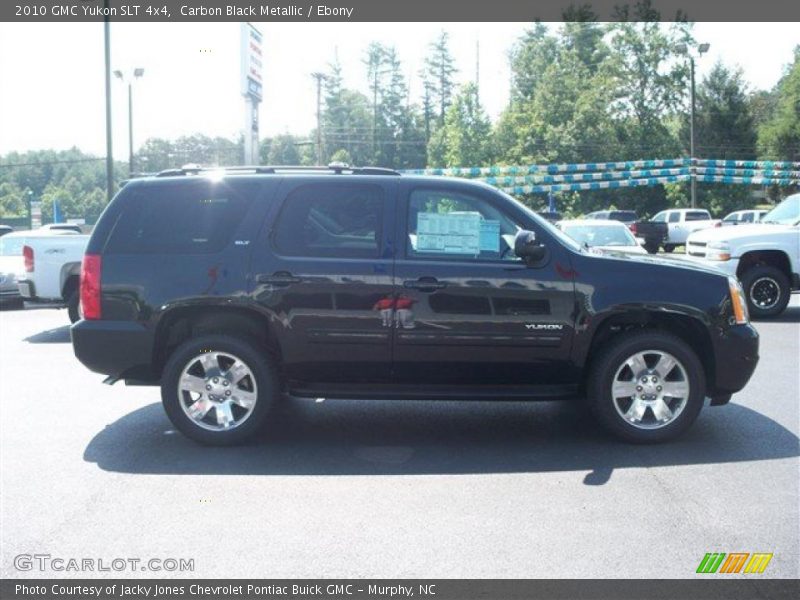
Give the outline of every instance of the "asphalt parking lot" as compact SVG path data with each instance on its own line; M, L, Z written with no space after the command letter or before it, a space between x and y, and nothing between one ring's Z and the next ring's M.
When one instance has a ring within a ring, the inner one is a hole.
M152 572L94 573L17 571L13 557L25 553L67 558L192 558L195 577L597 577L690 578L706 552L770 552L775 555L763 576L799 577L799 551L800 297L780 319L756 324L761 336L761 363L747 388L725 407L706 408L688 434L676 442L650 447L627 446L605 435L576 406L555 403L288 401L257 443L237 448L203 448L175 433L162 410L158 388L106 386L73 358L65 310L0 311L0 577L163 576Z

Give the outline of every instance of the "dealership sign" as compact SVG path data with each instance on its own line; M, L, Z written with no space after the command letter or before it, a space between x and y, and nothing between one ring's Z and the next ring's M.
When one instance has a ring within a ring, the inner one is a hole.
M263 65L262 44L262 35L255 27L248 23L241 23L241 95L248 96L258 103L262 98L262 87L263 83L262 74Z

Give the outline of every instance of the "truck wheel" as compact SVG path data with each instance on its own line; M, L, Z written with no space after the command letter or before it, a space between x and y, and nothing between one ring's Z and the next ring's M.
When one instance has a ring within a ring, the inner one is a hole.
M614 338L598 352L598 357L592 365L587 382L587 399L594 414L605 427L619 438L633 443L653 443L667 441L680 435L695 421L703 405L705 394L705 377L702 365L694 351L677 336L659 331L645 330L623 334Z
M162 403L169 418L176 428L188 437L203 444L214 445L231 445L240 443L255 434L264 421L280 388L277 370L268 355L258 344L245 339L223 335L205 335L188 340L175 350L165 366L161 387Z
M657 243L646 242L643 247L644 247L646 251L650 254L655 254L658 252L659 246Z
M68 316L71 323L75 323L80 320L79 305L79 295L78 290L73 290L70 294L67 300L67 304Z
M665 253L672 253L674 250L676 246L671 244L665 244L663 247Z
M750 314L753 318L765 318L777 316L783 312L790 300L790 284L785 274L775 267L767 265L758 265L751 268L744 273L741 279Z

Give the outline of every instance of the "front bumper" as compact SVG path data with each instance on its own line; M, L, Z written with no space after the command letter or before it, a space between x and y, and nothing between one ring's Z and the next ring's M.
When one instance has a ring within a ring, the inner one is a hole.
M721 333L715 341L716 360L715 381L709 387L709 396L722 396L738 392L745 387L754 372L759 360L759 336L752 324L732 326Z
M152 367L154 337L151 331L139 323L126 321L80 320L71 327L71 334L73 350L79 361L92 371L118 379L127 378L147 380L155 378Z

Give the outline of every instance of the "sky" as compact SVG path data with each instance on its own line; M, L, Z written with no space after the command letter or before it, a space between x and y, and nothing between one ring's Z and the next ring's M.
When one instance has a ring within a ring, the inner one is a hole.
M315 126L316 94L311 72L322 70L338 55L346 85L367 92L363 56L370 40L396 46L410 81L412 98L421 94L419 75L429 43L443 30L450 33L451 48L459 69L458 82L475 81L477 41L480 48L480 97L492 119L497 117L508 102L509 78L508 51L529 24L521 23L258 23L264 38L264 99L260 106L260 136L284 133L306 134ZM102 23L0 23L0 155L13 151L77 148L96 155L105 155L105 131ZM143 77L134 82L134 147L150 137L173 138L198 132L234 138L244 127L244 101L240 94L240 25L235 23L111 23L112 68L128 73L138 67L146 69ZM800 39L796 23L697 23L694 30L696 41L711 43L711 49L698 63L698 80L718 61L742 68L751 89L769 89L777 82ZM114 78L112 97L114 156L121 161L128 158L127 85Z

